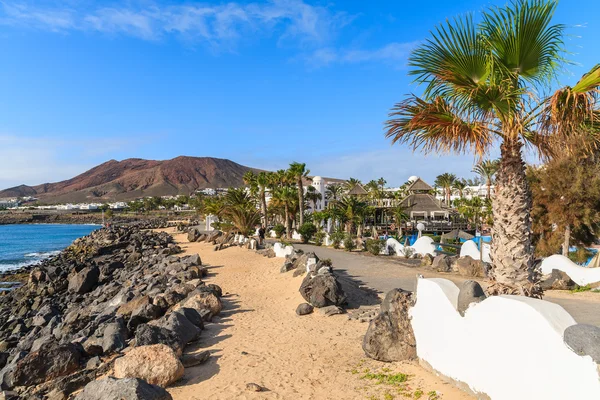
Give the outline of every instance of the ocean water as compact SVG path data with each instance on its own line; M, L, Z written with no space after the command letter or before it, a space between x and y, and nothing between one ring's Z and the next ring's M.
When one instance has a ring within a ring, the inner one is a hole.
M32 224L26 224L22 225L0 225L0 271L15 269L26 265L38 263L45 258L49 257L56 254L71 244L75 239L87 235L101 226L97 225Z

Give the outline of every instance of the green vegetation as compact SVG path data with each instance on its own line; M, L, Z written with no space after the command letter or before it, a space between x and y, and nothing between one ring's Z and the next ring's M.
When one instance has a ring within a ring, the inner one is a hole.
M379 255L384 248L385 244L385 242L379 239L367 239L366 244L366 248L368 252L374 255Z
M308 243L313 237L317 232L317 228L313 223L309 222L304 222L306 223L302 224L298 230L298 233L301 235L303 244L304 243Z
M277 238L281 238L285 232L285 228L282 224L278 224L273 227L273 231L274 231L277 237Z
M326 232L322 231L319 231L315 233L314 238L315 245L320 246L322 246L326 236Z
M353 235L347 234L343 240L344 248L347 251L351 251L355 249L356 248L356 244L352 236Z
M361 377L362 379L373 380L377 382L377 384L384 384L388 385L397 386L404 383L408 380L408 375L401 373L394 374L378 373L367 373Z
M586 285L584 286L580 286L572 290L571 289L571 293L577 293L590 291L593 289L590 285Z

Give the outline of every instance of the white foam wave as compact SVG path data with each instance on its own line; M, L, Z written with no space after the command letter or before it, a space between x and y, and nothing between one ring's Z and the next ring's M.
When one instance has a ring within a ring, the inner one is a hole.
M43 259L48 258L55 255L57 255L61 252L58 250L54 251L42 252L36 252L25 254L24 257L31 258L38 258Z

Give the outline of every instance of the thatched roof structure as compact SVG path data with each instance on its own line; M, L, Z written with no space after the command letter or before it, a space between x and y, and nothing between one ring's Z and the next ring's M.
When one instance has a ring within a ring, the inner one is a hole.
M434 190L433 187L432 187L420 178L419 178L412 182L412 184L405 190L409 193L428 192Z
M457 239L470 240L474 238L474 236L468 233L458 229L455 229L451 231L442 235L441 238L443 240L453 239Z
M346 194L351 195L360 196L367 195L368 193L364 188L362 185L358 184L355 186Z

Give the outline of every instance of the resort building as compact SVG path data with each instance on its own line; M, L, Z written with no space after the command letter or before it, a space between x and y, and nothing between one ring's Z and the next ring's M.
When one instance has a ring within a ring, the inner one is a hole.
M435 220L449 220L452 210L444 204L441 199L436 198L433 194L435 189L418 177L411 177L410 180L412 183L406 190L408 194L404 199L400 201L400 205L404 208L406 213L409 215L411 220L415 221L424 220L422 221Z

